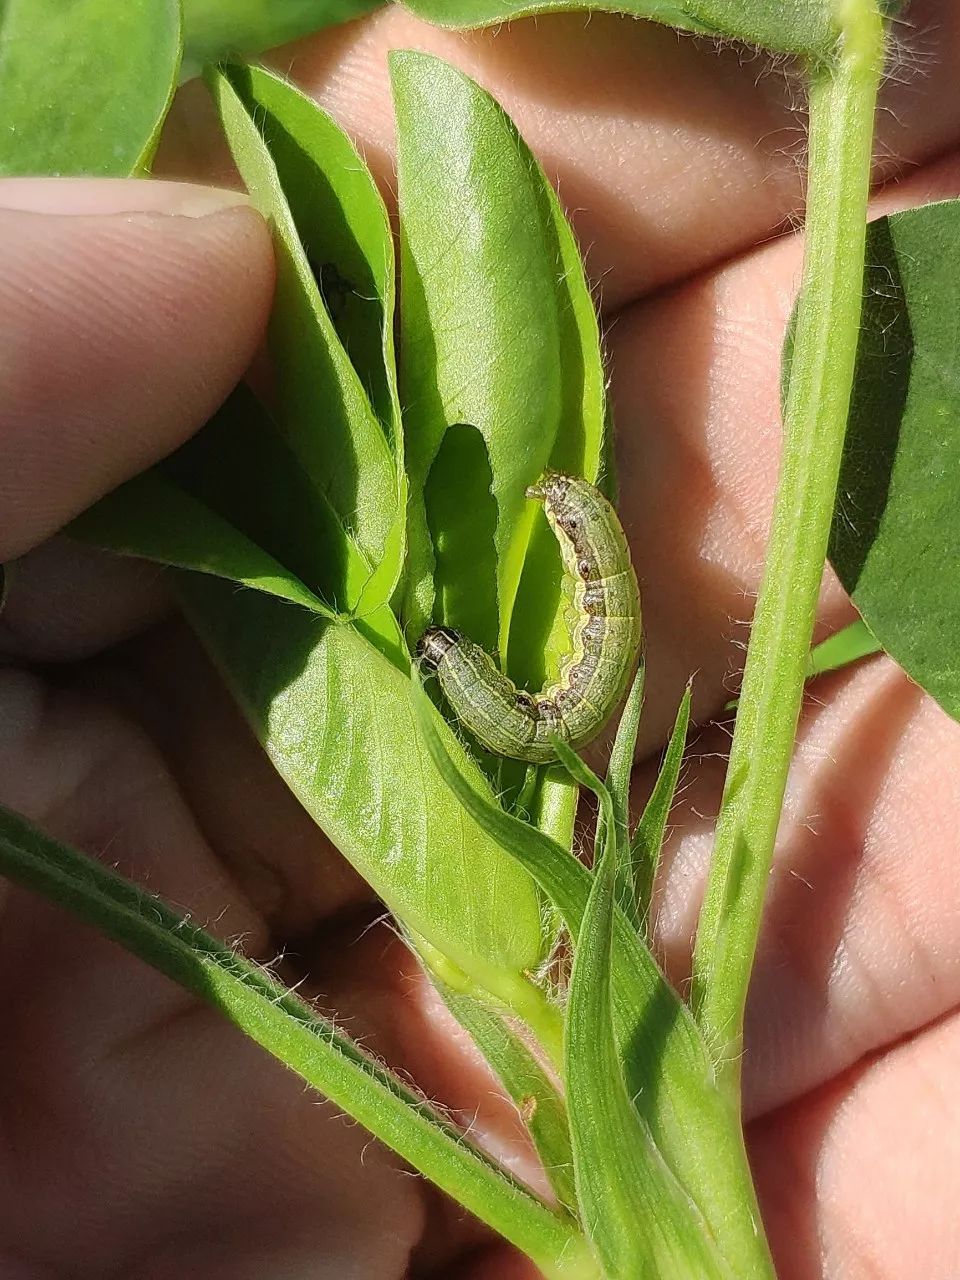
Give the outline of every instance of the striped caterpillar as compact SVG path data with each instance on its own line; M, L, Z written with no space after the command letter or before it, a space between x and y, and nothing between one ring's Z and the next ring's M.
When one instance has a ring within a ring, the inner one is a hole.
M584 479L549 472L526 491L527 497L543 501L549 524L558 539L566 574L573 579L574 620L569 651L562 663L558 679L536 694L517 689L482 648L455 630L443 627L430 627L420 639L416 653L426 671L435 671L447 702L463 725L492 753L535 763L548 763L557 757L548 735L552 731L578 750L602 730L623 696L638 659L641 640L641 616L638 586L621 524L607 499Z

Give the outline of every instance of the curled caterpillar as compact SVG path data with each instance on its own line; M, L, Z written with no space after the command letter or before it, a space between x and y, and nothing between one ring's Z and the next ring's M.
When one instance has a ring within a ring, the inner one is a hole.
M566 573L573 579L574 622L568 655L563 660L557 681L534 694L518 689L482 648L455 630L443 627L429 628L420 639L416 653L424 668L436 672L445 698L460 721L490 752L534 763L548 763L557 757L548 735L552 731L578 749L594 738L604 727L623 696L637 662L641 641L641 615L638 585L623 530L611 503L585 479L549 472L526 491L528 497L543 501L549 524L558 539Z

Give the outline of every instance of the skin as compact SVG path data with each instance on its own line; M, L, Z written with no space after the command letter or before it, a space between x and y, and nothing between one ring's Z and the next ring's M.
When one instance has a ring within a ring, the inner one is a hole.
M251 211L234 207L202 219L171 216L184 191L146 185L0 183L0 561L22 556L0 627L0 798L169 897L259 958L276 959L353 1033L453 1108L515 1170L531 1169L513 1115L398 945L370 897L271 775L165 600L162 574L69 548L54 535L75 511L194 432L254 356L269 307L273 274L266 232ZM650 693L641 754L657 753L688 673L698 671L695 733L657 898L659 937L671 975L683 982L729 730L710 725L737 677L777 472L777 349L799 270L800 242L787 233L800 199L794 90L761 62L616 19L541 20L495 34L444 35L393 11L298 46L277 59L350 127L389 186L390 122L383 53L391 45L428 47L454 60L499 95L558 183L604 297L627 529L643 590ZM2 1280L236 1278L531 1280L534 1271L404 1172L395 1160L180 991L36 898L0 888L0 1276ZM949 1280L960 1260L960 1116L953 1096L960 1049L960 729L882 658L813 684L801 728L749 1011L745 1073L750 1142L771 1237L784 1280ZM933 0L914 6L899 78L887 90L878 178L903 177L879 199L889 209L960 192L960 13ZM224 179L221 153L210 143L192 92L185 94L163 161L172 175ZM850 618L841 590L828 578L819 619L824 633ZM638 802L651 777L643 762L635 774Z

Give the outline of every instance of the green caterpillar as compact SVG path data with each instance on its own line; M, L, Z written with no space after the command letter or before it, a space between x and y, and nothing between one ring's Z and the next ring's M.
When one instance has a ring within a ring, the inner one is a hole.
M641 642L641 613L638 585L621 524L608 500L585 479L549 472L526 491L528 497L543 501L549 524L558 539L566 573L573 579L574 622L569 649L556 682L533 694L518 689L482 648L451 628L431 627L421 637L416 653L425 669L436 672L445 698L462 724L492 753L534 763L548 763L557 757L548 735L552 731L579 750L602 730L623 696L638 659Z

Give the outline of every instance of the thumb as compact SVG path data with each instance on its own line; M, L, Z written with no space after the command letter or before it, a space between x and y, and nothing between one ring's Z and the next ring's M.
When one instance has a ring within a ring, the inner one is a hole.
M272 297L273 263L269 234L262 220L238 193L173 183L74 179L19 179L0 182L0 562L19 555L43 540L104 493L176 448L215 411L245 370L262 335Z

